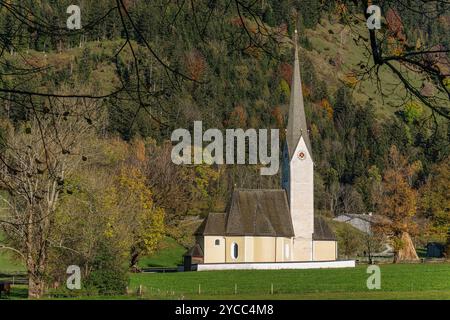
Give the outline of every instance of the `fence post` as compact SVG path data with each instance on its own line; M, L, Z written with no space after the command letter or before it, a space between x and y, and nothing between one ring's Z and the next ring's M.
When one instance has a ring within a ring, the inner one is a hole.
M272 282L271 287L271 293L273 296L274 291L274 287Z
M201 284L199 284L198 287L198 294L201 295Z

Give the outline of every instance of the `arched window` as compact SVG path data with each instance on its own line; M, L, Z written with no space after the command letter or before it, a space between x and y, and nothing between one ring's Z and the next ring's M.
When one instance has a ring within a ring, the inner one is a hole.
M219 246L220 244L220 239L216 239L215 242L215 246Z
M238 244L234 242L231 245L231 258L234 259L234 260L238 258L239 251L238 250Z

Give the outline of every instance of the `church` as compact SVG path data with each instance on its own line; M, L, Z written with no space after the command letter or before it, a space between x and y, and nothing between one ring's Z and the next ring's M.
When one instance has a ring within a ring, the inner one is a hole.
M235 189L225 213L210 213L196 231L196 244L187 254L201 266L214 265L221 266L215 269L226 269L226 265L233 264L233 270L247 264L252 265L265 264L270 267L280 263L309 262L332 262L338 259L338 251L336 237L324 219L314 215L314 166L312 150L308 132L304 106L297 39L297 31L295 31L294 43L295 53L288 121L282 159L282 189L274 190Z

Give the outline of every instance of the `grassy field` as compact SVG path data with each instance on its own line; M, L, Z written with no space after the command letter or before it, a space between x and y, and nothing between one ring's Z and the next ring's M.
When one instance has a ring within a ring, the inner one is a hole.
M177 265L182 263L182 257L186 250L183 246L179 245L174 239L167 237L161 243L157 252L152 255L144 257L139 261L139 267L143 268L150 267L176 267ZM0 251L0 274L6 274L21 273L25 271L25 268L22 263L13 259L9 251Z
M139 261L139 267L143 268L148 267L176 267L177 265L182 263L182 257L186 250L183 246L179 245L174 239L167 237L162 241L158 251L154 254L150 256L144 257Z
M381 290L368 290L366 284L367 279L366 266L361 266L351 269L288 270L248 271L227 271L157 274L138 274L132 275L130 289L135 290L142 284L146 298L183 299L450 299L450 264L403 264L399 265L381 265ZM272 283L274 289L271 295L271 288ZM237 286L237 294L234 293Z
M450 263L426 263L420 264L381 265L381 290L367 290L366 281L369 276L366 272L367 266L360 265L355 268L347 269L289 270L231 271L163 273L150 273L130 274L129 295L105 297L94 296L90 297L76 297L75 299L186 299L235 299L240 300L263 299L399 299L450 299ZM10 299L25 299L27 295L27 287L23 285L15 285ZM136 293L140 285L143 289L143 296L138 297Z
M367 277L366 266L359 266L352 269L253 271L228 271L152 274L131 274L130 295L107 297L103 296L77 297L72 299L87 299L91 300L106 299L110 300L127 299L198 299L251 300L255 299L270 300L297 300L318 299L322 300L339 299L360 299L364 300L375 299L445 299L450 300L450 264L434 264L381 265L381 290L368 290L366 286ZM26 299L26 286L14 286L11 299ZM141 284L145 293L139 298L135 292ZM273 283L273 294L270 292Z
M366 284L369 275L366 271L367 266L362 265L355 268L347 269L239 271L192 272L186 273L143 273L130 275L129 295L109 297L78 297L77 299L235 299L243 300L254 299L450 299L450 263L425 263L419 264L381 265L381 290L368 290ZM151 256L143 258L140 263L140 267L172 267L181 262L181 257L185 249L170 238L166 238L162 243L158 252ZM15 274L25 271L23 266L11 259L7 252L0 252L0 275ZM15 285L10 299L23 299L27 297L27 287L23 285ZM138 297L136 293L139 286L142 286L144 293L142 297Z
M19 260L15 259L14 254L12 251L4 250L0 250L0 279L2 274L10 274L21 273L25 271L25 267L23 265ZM3 239L3 235L0 231L0 243Z
M0 251L0 274L8 274L20 272L24 272L25 270L24 266L19 262L18 262L11 258L11 256L8 252L4 251Z
M381 265L381 290L368 290L366 284L369 274L366 273L367 266L362 265L351 269L283 270L194 272L184 273L143 273L130 275L129 295L109 297L77 297L77 299L232 299L246 300L251 299L450 299L450 263L426 263L418 264ZM181 262L180 258L185 249L179 245L172 239L166 238L163 242L159 251L155 254L142 260L140 267L173 266ZM19 264L13 262L4 251L0 255L0 274L11 274L21 272L25 269ZM27 287L23 285L15 285L10 299L24 299L27 295ZM138 297L136 293L140 285L144 293L142 297Z

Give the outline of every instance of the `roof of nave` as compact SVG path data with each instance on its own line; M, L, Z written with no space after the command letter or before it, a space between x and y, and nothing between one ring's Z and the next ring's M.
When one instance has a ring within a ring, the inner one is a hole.
M224 213L210 213L197 230L195 235L212 236L257 236L280 237L294 237L294 233L286 192L282 189L238 189L233 192L228 212ZM314 229L313 240L336 240L334 233L323 218L319 217L315 217L314 222Z

